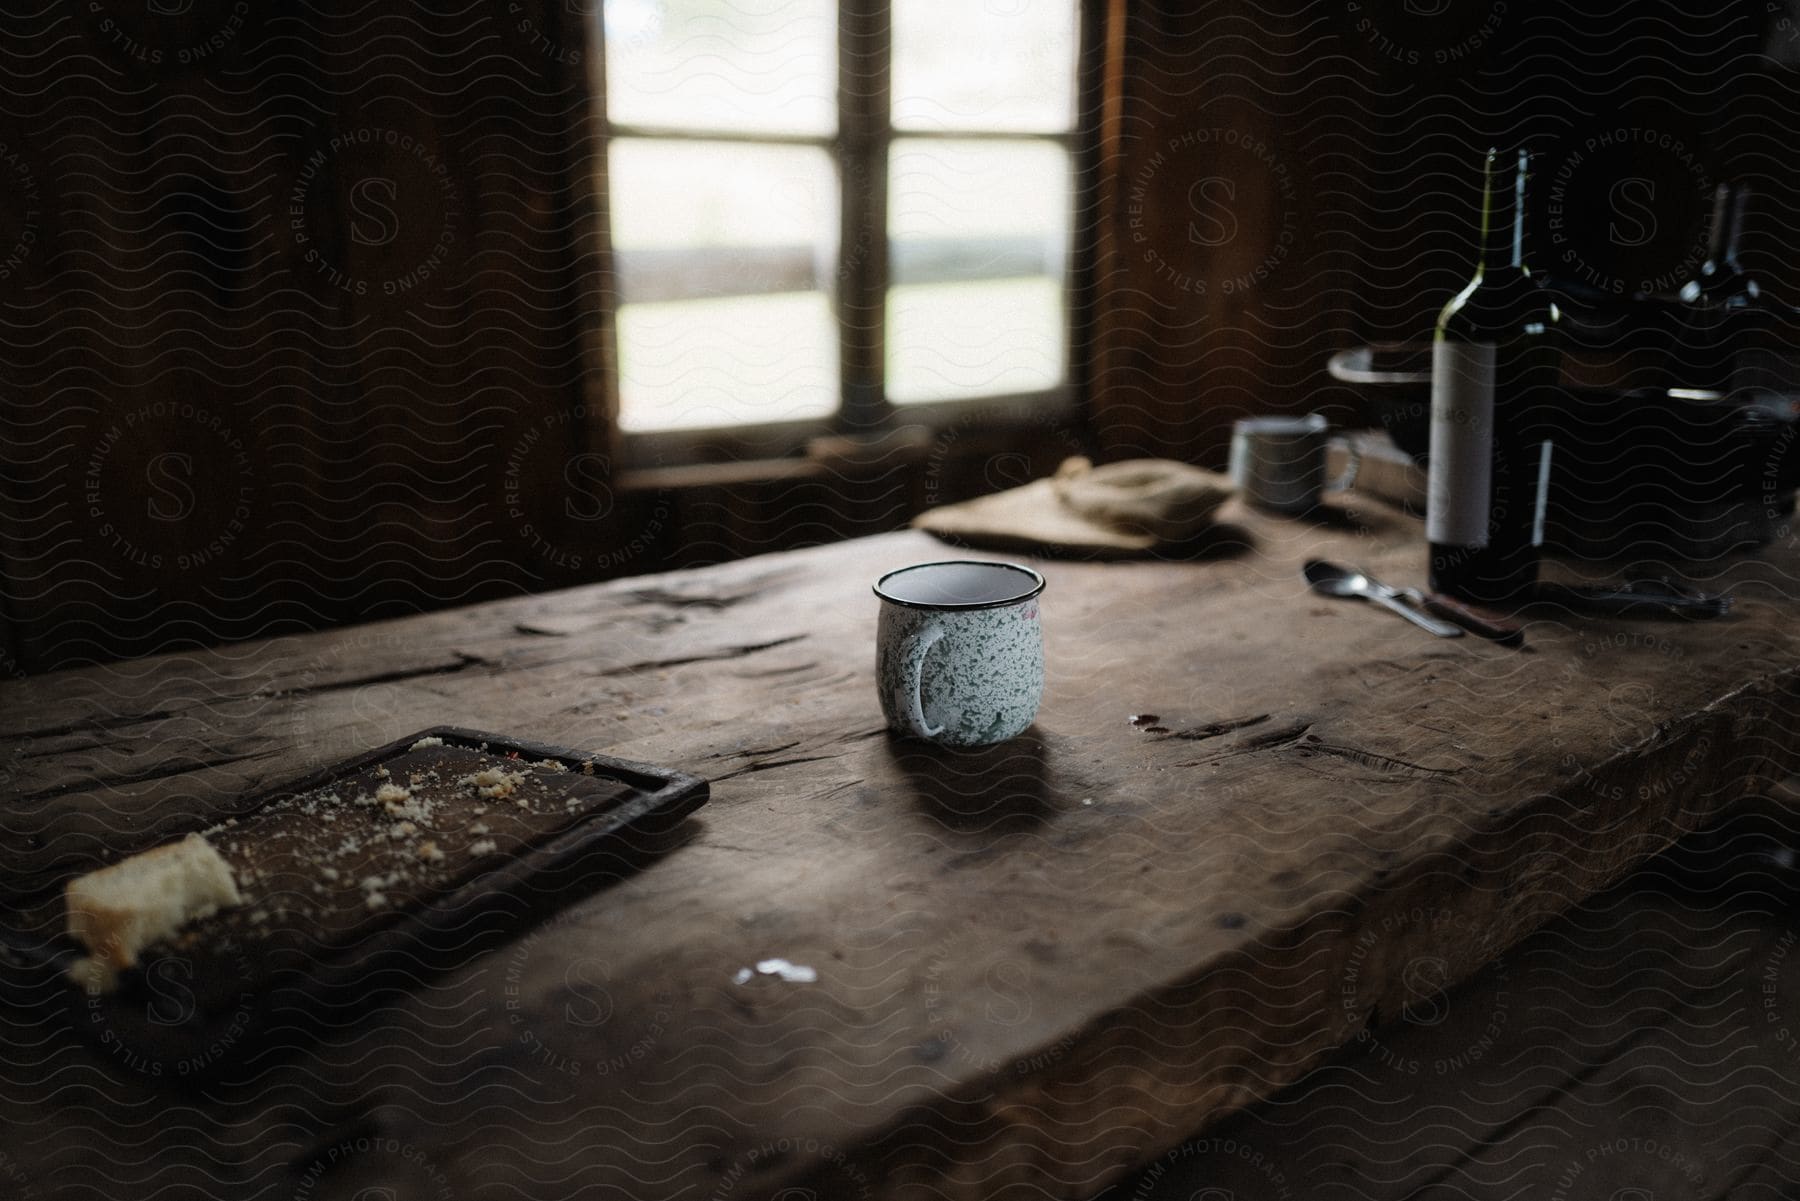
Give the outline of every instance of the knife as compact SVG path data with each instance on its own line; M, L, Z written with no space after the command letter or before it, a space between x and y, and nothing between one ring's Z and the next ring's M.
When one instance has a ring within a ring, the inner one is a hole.
M1427 593L1417 588L1408 588L1404 592L1413 603L1438 616L1451 621L1481 637L1509 647L1524 646L1524 623L1500 613L1464 602L1438 592Z
M1732 608L1733 598L1729 595L1705 593L1677 581L1666 579L1631 579L1621 584L1593 586L1555 583L1539 583L1535 600L1556 602L1591 611L1624 615L1669 615L1699 620L1721 617Z

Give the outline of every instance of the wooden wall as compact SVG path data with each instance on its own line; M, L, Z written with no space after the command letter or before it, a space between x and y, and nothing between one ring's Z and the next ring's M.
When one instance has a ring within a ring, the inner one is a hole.
M1246 412L1319 410L1352 421L1359 403L1323 373L1330 351L1370 339L1418 337L1468 268L1478 152L1490 142L1533 138L1566 173L1580 258L1613 280L1675 270L1690 262L1711 181L1748 176L1764 190L1752 263L1780 283L1792 276L1784 239L1799 214L1789 164L1800 31L1760 1L1531 4L1513 0L1095 0L1089 7L1094 203L1079 234L1090 325L1078 328L1084 409L1074 421L1029 421L1009 435L958 425L893 456L624 478L607 435L599 329L609 290L598 245L603 216L582 5L553 0L283 6L214 0L162 5L86 0L0 17L0 672L36 670L356 620L893 528L923 505L1037 475L1094 441L1105 458L1161 454L1219 466L1230 421ZM1595 202L1626 171L1656 189L1651 236L1621 249ZM1612 130L1632 144L1582 151L1587 139Z
M1221 465L1231 420L1246 413L1323 411L1340 420L1358 416L1358 399L1325 375L1330 353L1366 341L1428 338L1437 310L1471 271L1481 155L1489 145L1529 144L1540 157L1533 253L1539 267L1614 291L1669 290L1699 263L1711 190L1719 179L1750 180L1759 192L1747 261L1794 298L1793 231L1800 227L1791 148L1800 130L1794 71L1800 34L1775 5L1739 0L1568 0L1551 5L1509 0L1269 0L1188 4L1165 0L1117 3L1120 94L1107 128L1101 326L1091 400L1098 434L1109 455L1165 453Z
M24 246L0 293L0 384L5 393L4 605L19 662L38 668L463 601L558 579L525 548L520 527L563 503L545 472L509 470L509 456L533 435L578 453L585 428L565 417L592 369L582 334L593 215L582 134L590 119L580 71L562 59L561 3L277 6L218 0L160 6L98 0L6 17L0 48L7 80L0 131L14 185L0 204L0 241Z

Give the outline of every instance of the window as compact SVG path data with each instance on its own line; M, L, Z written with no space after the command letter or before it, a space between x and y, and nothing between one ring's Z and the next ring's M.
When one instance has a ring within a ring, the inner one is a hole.
M874 428L898 413L919 415L988 402L1056 405L1069 397L1070 240L1074 208L1077 0L893 0L679 0L604 0L605 108L612 254L619 288L615 319L620 427L629 443L670 445L727 429L764 447L786 446L820 431Z

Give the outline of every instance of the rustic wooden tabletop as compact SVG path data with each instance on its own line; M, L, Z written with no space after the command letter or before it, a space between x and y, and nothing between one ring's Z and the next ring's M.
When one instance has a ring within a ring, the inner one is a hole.
M1293 1086L1179 1143L1102 1194L1098 1201L1299 1201L1304 1198L1394 1201L1790 1201L1800 1176L1800 958L1794 955L1799 874L1780 850L1800 838L1800 813L1791 790L1766 806L1747 805L1526 937L1462 985L1412 1006L1401 1023L1364 1032ZM1423 975L1436 970L1429 957L1414 964Z
M73 1187L119 1196L189 1188L230 1196L346 1196L377 1182L397 1196L767 1196L802 1184L829 1196L1085 1196L1456 980L1744 794L1795 770L1800 703L1794 543L1720 565L1705 584L1735 592L1732 615L1710 624L1542 615L1518 651L1470 637L1440 641L1371 606L1307 593L1299 564L1313 555L1361 565L1394 585L1422 582L1417 522L1365 500L1327 523L1227 513L1233 528L1190 562L1042 563L1049 691L1026 736L983 752L948 752L890 738L873 694L874 578L886 568L945 555L927 536L903 534L310 635L0 684L6 900L18 907L78 872L208 822L247 792L432 724L457 724L666 764L708 777L714 796L672 844L625 879L570 895L560 911L284 1057L245 1052L226 1080L199 1085L154 1075L122 1048L10 1015L0 1087L0 1178L45 1196ZM743 969L776 958L807 969L794 979Z

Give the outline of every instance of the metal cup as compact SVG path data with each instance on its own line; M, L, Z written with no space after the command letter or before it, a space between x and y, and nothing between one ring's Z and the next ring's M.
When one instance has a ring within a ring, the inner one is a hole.
M1257 508L1284 515L1302 515L1317 508L1324 494L1349 489L1357 473L1359 458L1352 443L1348 464L1339 479L1327 481L1326 469L1329 423L1322 415L1314 414L1303 417L1268 416L1241 419L1234 423L1229 473L1246 502Z
M915 565L886 573L874 586L882 605L878 621L877 678L881 705L892 729L920 739L961 748L1004 742L1025 730L1035 717L1044 689L1044 658L1038 599L1046 584L1042 576L1028 567L988 561L948 561Z

